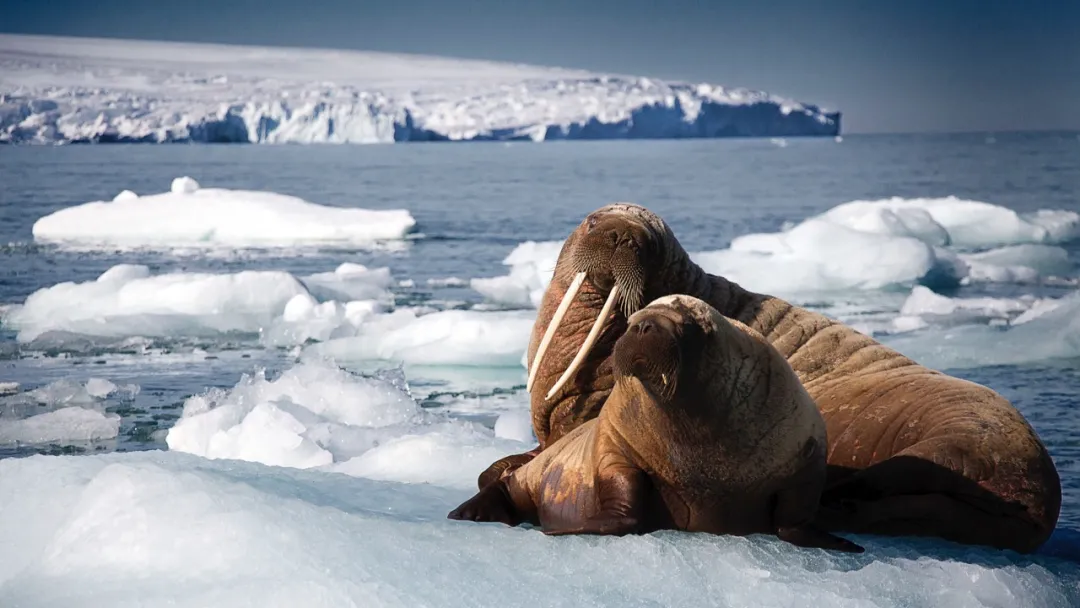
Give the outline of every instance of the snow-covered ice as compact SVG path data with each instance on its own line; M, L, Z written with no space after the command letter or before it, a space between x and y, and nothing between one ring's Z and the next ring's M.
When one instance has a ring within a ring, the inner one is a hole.
M31 228L36 242L74 244L83 247L149 247L191 246L205 247L284 246L308 244L362 246L385 240L403 239L417 223L407 210L377 210L319 205L296 197L272 192L203 188L192 178L185 176L174 179L169 192L139 196L126 190L111 201L94 201L61 209L38 220Z
M823 606L1071 606L1080 600L1080 568L1049 556L1019 558L1015 554L929 541L859 537L868 552L857 555L798 549L767 536L738 537L668 532L628 537L546 537L536 529L446 520L446 513L474 493L476 475L494 459L533 446L526 400L515 401L491 429L419 407L399 377L352 374L325 362L299 363L271 380L261 373L245 377L229 390L213 389L187 399L181 420L168 432L169 451L0 459L0 605L131 606L137 605L320 606L730 605L785 606L808 602Z
M0 602L4 606L292 606L698 606L705 605L778 607L797 605L871 607L914 606L1064 608L1080 602L1080 578L1074 565L1047 557L1019 558L1007 553L897 540L860 539L868 552L855 555L796 549L764 535L745 538L668 532L628 537L547 537L535 529L445 520L446 513L474 491L439 484L440 470L434 470L432 483L378 481L330 472L273 467L251 462L210 460L172 451L100 455L93 457L34 457L0 460ZM411 459L395 467L408 470Z
M1030 214L1021 214L1002 206L950 196L942 198L893 198L868 201L853 201L837 206L822 214L821 218L838 225L846 226L865 233L892 236L911 236L932 245L963 247L985 247L1033 243L1061 243L1080 237L1080 212L1059 210L1043 210Z
M532 448L518 440L521 432L511 432L518 437L502 439L480 424L458 421L420 408L404 386L384 377L356 375L323 361L301 363L269 381L262 373L244 378L230 391L213 390L186 400L182 418L169 430L166 441L170 449L212 458L237 459L298 468L322 468L374 479L437 483L451 487L474 488L476 476L493 461L512 450Z
M702 83L679 82L569 69L425 56L368 52L13 35L0 36L0 142L60 143L67 142L152 142L187 141L283 143L373 143L444 140L523 140L815 135L836 136L841 114L762 92Z
M1044 274L1070 269L1065 250L1051 245L1080 238L1080 212L1045 210L1023 216L1003 206L951 197L910 199L894 198L873 201L857 201L841 204L777 233L749 234L735 238L728 249L696 253L692 256L707 271L728 278L755 291L784 296L815 291L862 290L920 283L937 285L976 281L1020 282L1037 280Z
M284 347L316 342L303 351L308 358L332 357L341 361L394 361L423 366L520 367L536 312L530 309L505 311L443 310L426 307L393 307L394 295L386 288L394 281L387 268L370 269L356 263L344 263L334 271L298 277L284 271L242 271L235 273L171 272L152 276L147 265L117 264L94 280L80 283L66 282L32 292L23 304L10 306L0 319L1 326L16 330L19 342L43 345L52 339L71 340L81 337L113 339L144 338L188 338L254 335L266 346Z
M20 341L29 341L48 331L65 331L79 334L105 337L138 336L212 335L227 332L256 332L279 316L292 296L308 293L304 286L289 273L280 271L244 271L228 274L173 272L151 276L148 266L122 264L110 268L95 280L81 283L68 282L41 289L28 296L24 304L8 310L3 320L5 325L18 330Z
M310 357L331 358L340 362L363 360L379 360L404 362L414 365L436 366L519 367L535 320L535 310L494 311L446 310L431 312L408 308L404 308L375 318L360 328L358 335L324 342L307 347L305 354Z
M243 271L235 273L171 272L152 276L146 265L120 264L104 272L95 280L81 283L67 282L40 289L29 296L23 304L10 307L2 316L3 325L18 331L18 341L29 342L48 332L67 332L80 335L112 338L129 337L193 337L237 333L266 333L266 339L276 344L301 343L308 338L325 339L336 331L350 333L370 315L380 311L393 297L385 288L392 280L387 268L370 269L348 262L332 272L297 277L285 271ZM368 299L338 301L334 297Z

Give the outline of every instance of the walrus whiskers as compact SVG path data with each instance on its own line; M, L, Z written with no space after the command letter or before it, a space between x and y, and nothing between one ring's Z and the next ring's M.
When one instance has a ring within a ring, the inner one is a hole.
M546 395L545 399L551 399L576 372L595 343L611 311L619 293L619 286L613 285L608 298L581 347L575 357L559 379ZM551 325L555 325L554 321Z
M586 272L578 272L567 290L546 331L538 348L531 365L527 382L526 391L531 392L534 381L541 362L558 327L577 294L586 276Z

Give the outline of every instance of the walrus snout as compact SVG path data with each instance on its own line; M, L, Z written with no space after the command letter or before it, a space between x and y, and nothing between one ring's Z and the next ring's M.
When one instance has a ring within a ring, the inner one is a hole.
M625 213L606 210L598 210L587 217L580 228L580 234L572 251L571 262L575 272L585 272L589 280L600 292L609 292L616 287L621 291L620 309L627 318L642 306L647 270L657 262L658 241L646 225Z
M650 390L658 395L669 396L674 394L681 358L681 328L677 319L672 318L669 310L645 310L634 315L634 321L616 342L613 351L613 369L617 377L636 377Z
M628 328L628 331L637 333L643 337L658 331L665 332L674 337L677 333L677 329L674 323L669 319L663 316L657 315L651 315L644 318Z
M570 261L574 277L546 330L532 362L525 389L531 392L535 377L548 347L566 312L586 279L602 293L607 292L605 303L572 362L549 390L545 398L550 400L577 371L595 344L617 302L619 311L626 319L641 308L646 287L647 270L659 260L660 243L647 224L626 211L624 206L617 205L595 211L586 218L575 232Z

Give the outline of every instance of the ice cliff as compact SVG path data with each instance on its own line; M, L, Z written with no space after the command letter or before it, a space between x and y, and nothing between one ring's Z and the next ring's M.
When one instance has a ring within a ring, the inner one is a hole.
M610 139L745 137L832 136L839 134L841 114L758 91L575 70L447 58L366 52L12 35L0 35L0 143L215 142L287 143L379 143L425 141Z

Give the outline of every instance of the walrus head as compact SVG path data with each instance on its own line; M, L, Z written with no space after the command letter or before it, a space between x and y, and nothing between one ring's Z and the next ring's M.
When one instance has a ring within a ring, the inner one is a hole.
M697 380L698 365L710 336L716 329L709 305L699 299L683 295L672 295L657 299L630 317L628 329L616 342L613 353L613 368L617 378L635 377L662 402L672 401L679 390L680 385Z
M555 333L586 279L600 294L606 293L604 304L573 359L547 393L544 399L550 399L573 377L595 345L612 312L627 319L642 307L647 298L660 295L654 284L680 255L686 257L670 229L660 217L642 206L628 203L617 203L605 206L589 214L566 240L557 271L572 279L550 322L531 362L526 388L531 392L537 373Z

